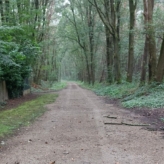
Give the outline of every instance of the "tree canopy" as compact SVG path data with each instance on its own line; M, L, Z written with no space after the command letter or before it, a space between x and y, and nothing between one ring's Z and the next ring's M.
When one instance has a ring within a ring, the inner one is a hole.
M0 80L6 81L10 97L16 97L21 96L25 79L31 77L33 82L38 83L42 80L56 81L61 79L72 80L81 80L93 85L97 82L107 82L108 84L117 83L138 81L142 85L153 83L162 83L164 72L164 41L163 26L162 22L164 18L163 1L145 0L141 1L135 0L71 0L64 1L54 0L0 0Z

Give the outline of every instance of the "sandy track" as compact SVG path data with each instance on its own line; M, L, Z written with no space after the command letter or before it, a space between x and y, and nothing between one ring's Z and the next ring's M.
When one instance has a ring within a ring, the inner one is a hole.
M60 92L56 102L47 106L50 109L32 125L23 130L16 136L6 141L6 150L0 152L0 164L50 164L55 161L55 164L164 164L164 140L159 132L151 132L139 127L134 127L122 125L104 125L104 122L119 122L124 121L132 123L139 123L140 116L136 115L125 110L116 108L109 104L105 104L103 100L90 91L82 89L73 83L69 83L68 87ZM103 117L105 115L117 116L116 120Z

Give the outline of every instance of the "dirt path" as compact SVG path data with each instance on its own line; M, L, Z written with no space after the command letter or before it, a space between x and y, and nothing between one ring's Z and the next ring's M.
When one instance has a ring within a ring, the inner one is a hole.
M123 125L105 125L104 122L118 122L125 121L133 124L139 123L139 116L133 114L128 111L116 108L109 104L105 104L103 100L90 91L82 89L73 83L70 83L67 88L60 92L58 99L54 104L48 105L49 111L41 117L32 125L23 130L16 136L6 141L7 150L0 152L0 164L68 164L164 164L164 140L159 132L151 132L139 127L134 127ZM116 116L118 119L111 119L102 117L106 115Z

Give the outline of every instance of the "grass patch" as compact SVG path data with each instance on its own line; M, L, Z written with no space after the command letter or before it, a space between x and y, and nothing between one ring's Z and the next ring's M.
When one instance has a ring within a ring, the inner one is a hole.
M53 83L52 87L49 89L56 90L60 90L66 87L67 85L68 84L64 81L60 82L57 82Z
M4 137L7 135L11 134L17 129L21 126L26 126L30 124L32 122L38 117L42 115L47 109L45 107L46 104L49 104L55 101L57 97L57 95L55 94L46 94L39 97L34 100L26 102L19 106L19 107L4 111L1 111L0 114L0 137Z
M58 91L66 87L67 85L68 84L64 81L60 82L56 82L52 83L46 81L42 81L42 84L41 85L37 85L34 87L35 86L31 87L32 92L41 93L42 92L57 91Z

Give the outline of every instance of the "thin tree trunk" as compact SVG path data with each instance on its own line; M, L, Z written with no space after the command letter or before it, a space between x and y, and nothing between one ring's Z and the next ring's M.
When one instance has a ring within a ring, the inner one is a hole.
M20 25L22 22L22 18L21 14L22 16L22 11L21 0L17 0L17 5L18 13L19 21Z
M111 39L112 39L110 34L108 30L108 28L106 28L106 56L107 70L107 81L110 83L114 82L113 81L113 52L111 51L112 49L112 43Z
M3 0L0 0L0 8L1 18L2 26L4 22L4 11Z
M114 82L113 81L113 59L112 44L112 36L107 26L105 24L106 43L106 56L107 72L107 81L110 83ZM105 7L104 5L105 11L105 15L109 22L110 13L109 15L110 7L110 1L108 0L104 0Z
M84 51L86 64L87 76L87 81L90 85L91 84L91 80L90 71L88 57L86 51Z
M104 75L105 73L104 68L103 68L99 82L100 83L104 82L103 81Z
M92 6L93 5L89 4L88 13L88 20L89 36L89 45L90 49L89 47L90 55L90 69L91 79L92 85L94 85L95 79L95 70L94 66L95 68L94 63L94 19L92 13Z
M120 56L119 52L120 54L119 49L120 49L119 46L119 40L117 36L113 38L114 46L114 66L115 70L114 68L115 76L115 80L118 84L121 83L121 78L120 63Z
M9 23L10 11L10 5L9 0L5 0L5 13L6 23Z
M36 0L34 2L35 10L35 14L34 23L33 27L34 25L34 30L32 34L33 38L35 38L35 34L36 30L35 32L36 28L37 25L36 24L38 20L38 14L39 6L39 2L40 1Z
M149 50L148 46L149 47L147 36L146 34L145 41L144 52L142 62L142 68L141 73L140 86L144 85L146 82L146 77L147 67L148 62Z

